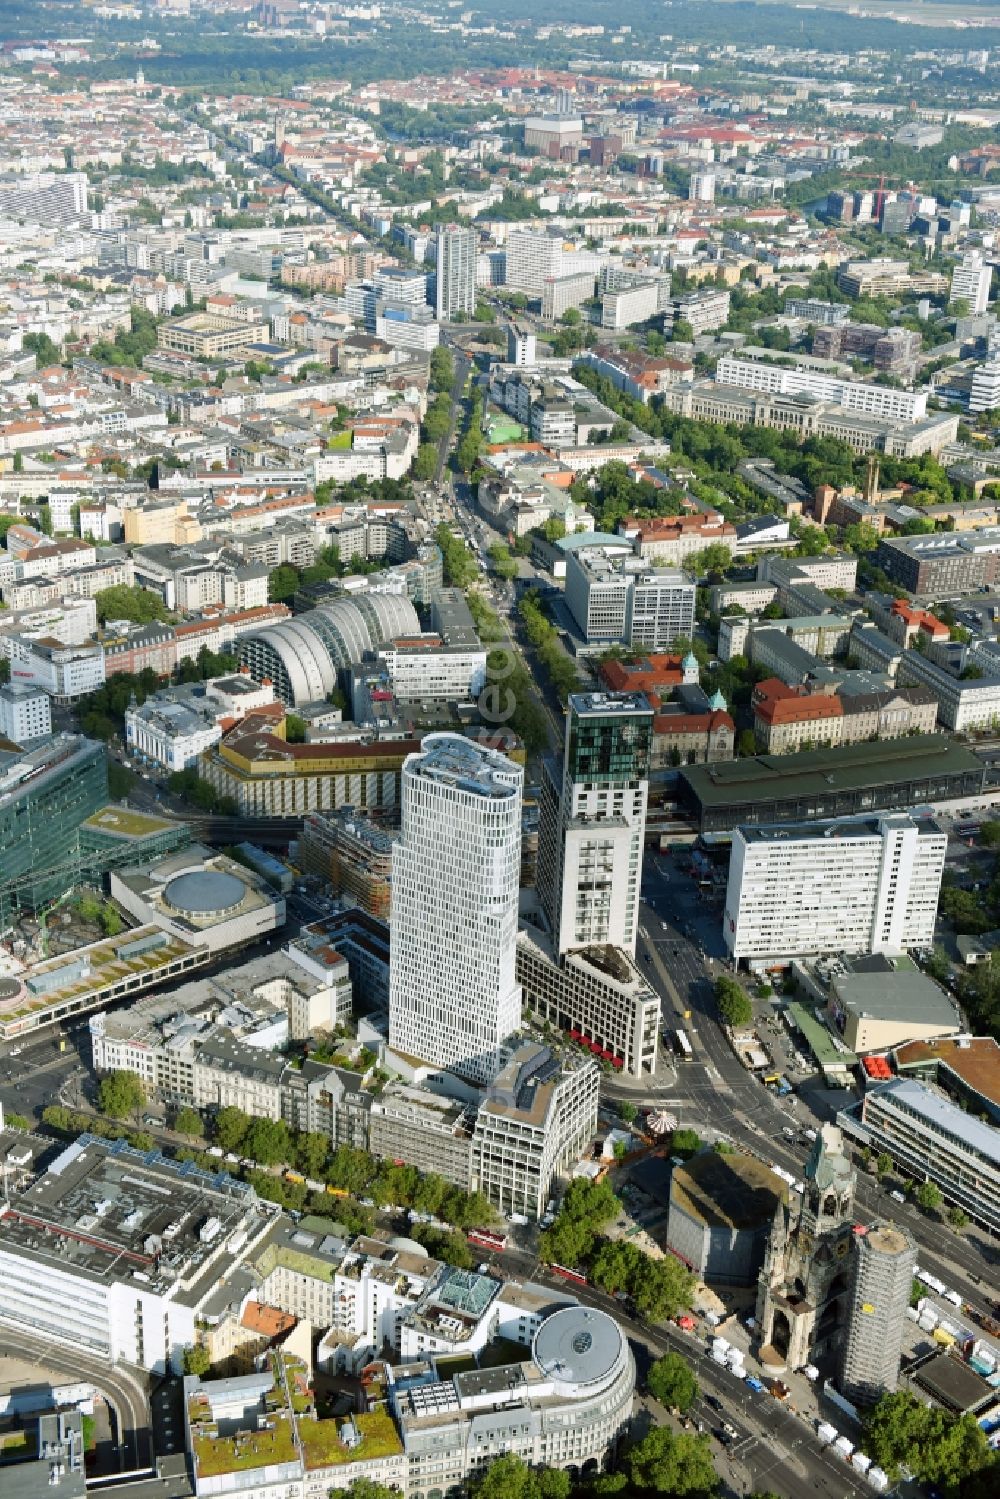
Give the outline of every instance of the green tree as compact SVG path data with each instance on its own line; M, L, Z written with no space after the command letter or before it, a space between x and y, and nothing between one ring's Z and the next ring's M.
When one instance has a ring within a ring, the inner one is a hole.
M633 1124L638 1115L638 1110L635 1104L630 1101L626 1100L620 1103L618 1107L619 1116L625 1124Z
M1000 846L1000 821L990 819L982 822L979 838L980 843L985 847L992 848Z
M701 1148L701 1139L695 1130L689 1128L675 1129L672 1135L672 1152L686 1159L698 1153Z
M736 744L737 753L741 757L753 757L757 752L757 746L754 732L750 729L743 729L738 733Z
M194 1345L184 1350L183 1359L183 1371L185 1375L204 1377L211 1368L211 1361L207 1349L200 1345Z
M329 1140L323 1134L316 1132L303 1132L297 1135L295 1142L295 1160L300 1172L313 1179L322 1179L329 1153Z
M947 1216L949 1224L957 1231L960 1231L967 1227L970 1221L969 1215L964 1212L964 1210L957 1206L949 1209Z
M288 602L294 595L300 583L299 574L295 568L288 564L281 564L270 573L268 588L269 602Z
M142 624L165 621L169 616L165 604L159 595L141 586L117 585L98 591L94 597L99 621L103 624L110 619L125 619Z
M694 331L691 324L687 319L679 318L673 322L671 337L674 342L692 342L694 338Z
M865 1417L865 1449L877 1465L883 1468L893 1481L899 1477L901 1467L906 1466L921 1483L941 1484L958 1497L973 1475L989 1467L993 1462L984 1433L972 1415L954 1418L940 1408L927 1408L907 1391L882 1395Z
M732 555L730 549L723 543L715 542L695 554L690 560L688 565L707 574L719 574L725 572L732 563Z
M285 717L285 741L292 744L305 742L308 727L306 721L298 715L290 712Z
M262 1165L273 1165L289 1161L292 1153L292 1147L290 1131L284 1121L260 1118L252 1121L244 1139L243 1148L248 1156Z
M540 1257L546 1261L574 1266L587 1259L593 1250L596 1236L602 1225L617 1215L620 1205L608 1181L592 1182L581 1177L572 1181L564 1196L559 1214L552 1226L540 1236Z
M596 1285L610 1293L627 1290L632 1278L634 1267L633 1246L624 1240L608 1240L603 1241L590 1266L590 1277Z
M469 1492L473 1499L568 1499L571 1485L568 1473L558 1469L532 1469L517 1455L510 1453L494 1459L482 1474L471 1481Z
M430 362L431 385L436 391L445 392L450 392L455 380L455 369L453 357L448 349L444 345L440 345L432 351Z
M879 534L874 525L869 522L860 522L844 528L843 540L846 547L853 552L865 552L874 551L878 545L879 539Z
M367 1477L361 1477L352 1481L345 1492L348 1499L399 1499L399 1489L389 1487ZM333 1491L339 1495L340 1491Z
M646 1261L640 1272L634 1276L630 1289L639 1316L650 1321L659 1322L673 1318L683 1309L690 1306L694 1290L694 1276L670 1254L661 1259L654 1260L643 1257Z
M203 1120L197 1110L189 1107L179 1109L174 1121L174 1130L179 1133L193 1137L201 1137L204 1132Z
M433 443L426 442L419 444L413 465L413 477L419 481L426 482L433 480L436 472L439 459L438 447Z
M579 308L571 307L565 310L561 317L562 324L567 327L576 327L580 325L582 318Z
M680 1353L670 1352L654 1362L649 1370L647 1382L650 1393L665 1407L678 1409L684 1414L698 1397L699 1387L686 1359Z
M462 1233L438 1229L431 1225L415 1224L410 1227L410 1235L423 1245L432 1257L460 1269L471 1269L475 1262L470 1246Z
M58 364L61 357L60 349L46 333L27 333L23 336L22 343L24 350L35 353L36 359L36 364L39 369Z
M250 1117L235 1107L225 1106L219 1110L214 1119L213 1133L216 1144L227 1152L238 1152L242 1147L251 1123Z
M620 1465L633 1494L640 1495L665 1495L672 1499L703 1498L717 1493L719 1481L714 1469L708 1435L683 1432L675 1433L666 1427L654 1428L635 1446L625 1452Z
M878 1155L875 1164L875 1173L880 1179L889 1173L893 1167L892 1157L887 1152L883 1152Z
M19 1113L7 1113L5 1116L5 1123L8 1128L24 1131L30 1130L31 1126L31 1122L29 1118Z
M98 1090L98 1105L100 1112L114 1119L124 1119L138 1112L143 1106L146 1100L146 1093L142 1080L135 1074L121 1070L112 1072L101 1079Z
M720 975L715 982L715 998L720 1017L726 1025L733 1029L750 1024L753 1019L752 1003L739 983L727 975Z
M937 1209L943 1201L943 1194L935 1182L929 1180L922 1183L916 1192L916 1201L923 1212L930 1213Z
M502 543L495 543L489 547L489 554L494 570L500 578L509 580L517 576L518 570L518 565L507 546Z

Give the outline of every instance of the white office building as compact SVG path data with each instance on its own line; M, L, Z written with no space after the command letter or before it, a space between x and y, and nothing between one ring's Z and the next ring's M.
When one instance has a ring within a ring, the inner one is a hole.
M11 1199L0 1238L0 1324L109 1364L122 1362L162 1374L181 1371L183 1351L196 1341L196 1326L219 1299L219 1287L249 1257L273 1222L273 1208L263 1208L249 1185L153 1155L84 1135L68 1145L30 1185Z
M588 274L594 282L608 258L605 252L565 248L563 235L559 231L542 233L523 229L513 229L506 238L506 286L533 296L541 296L547 279Z
M105 685L105 659L103 647L99 643L69 646L50 639L36 639L23 635L10 637L10 673L12 682L38 687L60 702L71 702Z
M515 229L508 234L506 240L506 284L510 289L536 295L541 293L546 279L560 276L562 265L562 238L558 235Z
M953 272L949 302L966 301L970 315L979 315L986 311L990 296L992 276L992 267L984 262L979 252L974 251L964 256Z
M659 309L659 293L656 281L650 280L621 289L605 291L602 297L602 327L606 329L619 330L644 322L655 316Z
M689 637L693 633L696 590L693 579L677 569L656 568L616 542L599 540L568 552L566 576L566 602L586 642L624 643L655 652L669 648L678 637Z
M715 198L717 181L716 174L710 171L693 172L689 180L688 201L712 203Z
M487 650L478 644L447 646L436 636L422 636L415 639L401 639L379 649L376 656L384 665L395 695L402 700L442 701L452 703L477 698L485 686Z
M507 330L507 362L518 367L532 368L536 363L536 339L535 334L511 324Z
M537 1220L542 1218L557 1176L566 1173L587 1150L597 1129L600 1071L594 1059L577 1057L569 1064L546 1047L530 1041L522 1043L490 1086L475 1120L473 1148L476 1185L505 1216L515 1213Z
M969 404L970 413L976 414L1000 408L1000 360L991 360L977 366L973 373Z
M458 735L443 732L425 737L421 752L408 756L403 766L401 834L393 849L389 1043L395 1051L442 1065L482 1083L491 1079L503 1063L503 1045L521 1023L521 990L515 979L523 770L499 752L480 747Z
M472 227L438 224L436 230L436 316L439 321L452 319L456 313L473 314L476 302L476 266L478 251L478 232Z
M854 821L795 823L734 830L724 920L724 937L732 959L755 966L765 961L834 953L858 954L895 953L931 944L948 838L932 819L915 821L906 815L890 815Z
M11 682L0 687L0 735L18 745L23 745L33 740L46 737L52 733L50 697L42 688L19 682Z
M540 813L537 890L549 920L557 955L576 948L611 945L634 955L639 911L639 891L646 817L653 708L644 694L572 694L569 699L562 765L546 764L543 773Z
M844 380L813 369L784 364L778 365L724 355L718 362L716 379L719 384L736 386L745 389L790 396L805 395L875 417L903 422L923 421L927 408L927 391L909 391L853 380Z
M541 313L545 320L558 320L568 309L579 308L594 296L596 280L595 276L590 270L546 277L541 290Z

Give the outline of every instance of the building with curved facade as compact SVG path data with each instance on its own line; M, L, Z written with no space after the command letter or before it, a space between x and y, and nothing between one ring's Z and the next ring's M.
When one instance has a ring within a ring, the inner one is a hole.
M476 1369L434 1382L406 1381L404 1365L394 1389L393 1407L406 1461L405 1492L409 1499L425 1499L454 1490L500 1456L513 1452L529 1465L568 1469L572 1475L586 1476L604 1467L631 1415L636 1367L624 1333L613 1317L597 1309L571 1303L545 1316L535 1334L529 1359L499 1369Z
M503 1043L517 1031L521 1020L521 990L515 978L523 769L498 751L482 747L452 732L426 736L420 753L408 756L402 770L401 834L393 848L389 1044L404 1054L453 1069L478 1082L489 1083L503 1063Z
M238 663L248 666L256 681L271 680L276 697L290 707L327 698L337 684L337 672L362 659L364 655L393 638L418 634L421 626L413 605L407 596L387 593L365 592L343 597L244 637L237 644Z

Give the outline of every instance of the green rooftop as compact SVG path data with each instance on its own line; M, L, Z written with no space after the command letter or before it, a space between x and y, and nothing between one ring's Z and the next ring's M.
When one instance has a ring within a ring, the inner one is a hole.
M267 1246L257 1265L258 1270L262 1277L268 1276L275 1268L280 1267L329 1283L334 1279L336 1265L322 1257L312 1255L306 1252L272 1244Z
M195 1434L192 1438L198 1478L205 1479L235 1472L251 1470L265 1466L296 1462L297 1454L292 1426L285 1414L271 1414L269 1418L274 1422L274 1430L245 1431L241 1430L229 1437L221 1437L209 1434Z
M340 1419L315 1419L301 1416L297 1423L306 1469L312 1470L350 1462L362 1462L391 1456L402 1452L402 1445L394 1423L386 1410L379 1410ZM347 1445L341 1438L341 1433L350 1421L356 1429L361 1441L353 1445Z
M816 1019L813 1013L800 1003L793 1003L788 1006L789 1014L797 1027L805 1037L810 1049L823 1072L848 1070L857 1064L857 1055L846 1049L840 1050L826 1027Z
M85 820L82 827L108 835L132 838L142 838L169 831L175 824L169 820L137 812L120 804L111 804L101 808Z
M487 433L488 441L491 445L495 445L510 442L519 442L524 440L526 435L522 426L515 421L497 417L490 420Z

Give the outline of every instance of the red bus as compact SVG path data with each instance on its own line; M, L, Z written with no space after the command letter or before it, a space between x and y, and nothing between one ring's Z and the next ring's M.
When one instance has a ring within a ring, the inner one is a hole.
M501 1252L507 1248L508 1240L507 1236L498 1232L482 1229L472 1229L467 1232L467 1238L470 1244L496 1252Z
M551 1272L563 1278L575 1283L586 1286L588 1283L586 1276L581 1272L552 1262L548 1267Z

